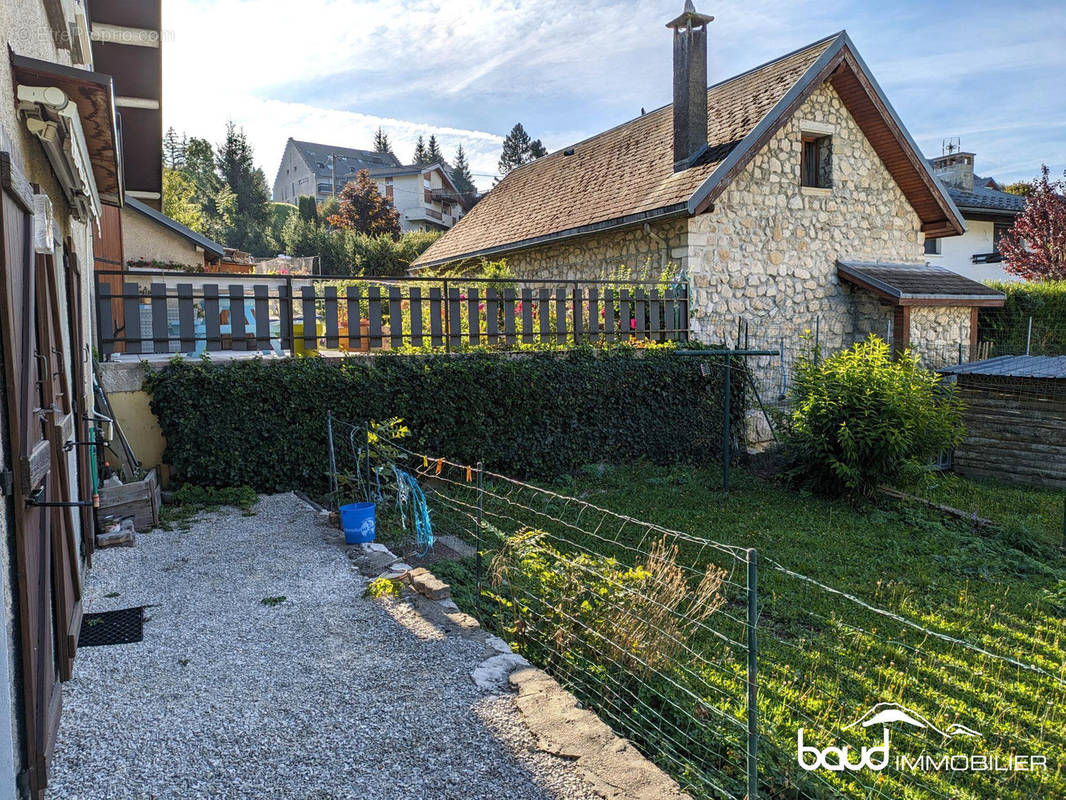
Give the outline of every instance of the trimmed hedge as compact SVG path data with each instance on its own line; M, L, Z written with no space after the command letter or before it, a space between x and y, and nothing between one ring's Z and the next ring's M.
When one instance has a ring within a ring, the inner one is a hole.
M710 463L720 459L724 379L721 358L709 359L709 376L701 376L701 360L664 350L639 351L628 348L598 352L587 349L506 356L488 354L419 356L386 355L330 361L315 357L279 361L247 360L216 363L175 360L149 376L146 387L167 442L164 458L178 481L216 487L246 485L267 492L297 489L321 493L327 487L327 409L340 419L355 422L401 417L412 432L405 446L472 464L483 459L487 468L519 477L548 478L571 472L585 464L603 462ZM732 383L734 442L743 424L744 386L736 369Z
M1007 295L1005 307L982 309L979 315L979 342L990 341L994 343L992 356L1025 354L1029 317L1033 318L1031 355L1066 355L1066 281L1051 281L1039 283L995 283L990 285Z

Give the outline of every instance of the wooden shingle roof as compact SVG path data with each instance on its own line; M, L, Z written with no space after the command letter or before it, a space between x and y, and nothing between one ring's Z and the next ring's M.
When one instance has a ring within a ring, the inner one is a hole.
M863 64L844 31L708 88L708 147L689 168L676 173L673 168L673 107L668 105L512 171L449 231L416 260L412 267L421 268L468 258L496 255L565 238L660 218L699 213L708 209L721 191L806 97L826 80L841 74L861 73L860 80L838 87L855 94L856 117L866 131L867 124L891 129L887 138L873 145L910 198L929 233L962 233L963 222ZM874 96L861 104L863 92Z

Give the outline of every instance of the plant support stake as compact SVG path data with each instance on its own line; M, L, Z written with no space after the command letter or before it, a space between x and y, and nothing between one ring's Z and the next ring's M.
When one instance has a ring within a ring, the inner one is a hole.
M482 549L483 503L483 462L479 460L477 464L477 513L475 538L476 554L476 582L477 586L475 600L475 618L480 621L481 595L482 589Z
M746 551L747 561L747 762L746 766L747 788L747 800L757 800L758 790L758 757L757 663L758 659L756 628L758 619L757 553L754 548Z
M724 364L724 388L723 411L722 451L723 467L723 490L728 493L730 486L730 449L731 427L731 358L727 353Z

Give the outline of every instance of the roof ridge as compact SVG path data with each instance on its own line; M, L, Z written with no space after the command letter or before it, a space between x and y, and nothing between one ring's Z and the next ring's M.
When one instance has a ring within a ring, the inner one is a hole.
M615 125L605 130L550 152L542 158L514 168L499 182L501 183L513 173L573 148L579 147L672 107L673 101L664 105ZM815 48L825 43L836 39L842 35L846 35L847 30L843 29L835 33L800 47L792 51L712 84L707 87L708 92L721 87L811 49Z

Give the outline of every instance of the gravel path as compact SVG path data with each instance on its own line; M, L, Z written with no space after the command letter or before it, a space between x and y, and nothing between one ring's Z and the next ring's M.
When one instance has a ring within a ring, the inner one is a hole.
M294 495L261 498L253 516L232 510L205 515L188 530L140 535L135 548L97 552L84 594L88 612L148 604L143 643L80 649L73 680L63 686L64 708L48 795L52 798L308 798L512 800L595 797L566 760L539 751L509 697L483 694L468 674L486 655L482 644L443 633L402 602L363 599L364 582L345 555L340 536ZM270 607L262 599L281 596L286 601Z

